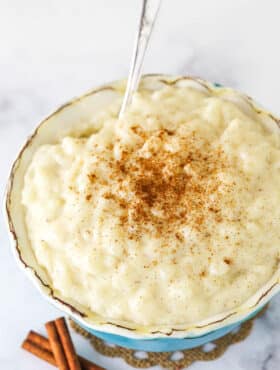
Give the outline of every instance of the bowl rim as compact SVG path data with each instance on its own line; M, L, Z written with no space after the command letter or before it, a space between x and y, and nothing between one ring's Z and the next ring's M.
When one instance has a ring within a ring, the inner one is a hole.
M6 193L4 199L4 213L9 233L13 254L18 265L26 274L43 296L51 303L58 308L74 318L74 319L90 329L137 339L178 338L189 338L202 336L226 326L242 321L260 307L266 304L280 289L280 270L255 294L248 300L253 302L248 305L247 301L237 308L208 318L198 323L193 324L181 329L176 328L162 329L152 331L124 326L107 320L105 323L94 323L84 313L54 294L53 289L47 284L43 280L35 270L25 262L22 256L10 210L11 200L11 194L14 176L22 154L35 137L40 127L45 124L48 120L61 112L67 107L77 103L87 97L104 90L113 88L124 80L117 80L102 85L68 101L59 107L52 113L42 119L20 150L13 163L10 172L6 188ZM280 120L271 113L263 108L250 97L234 89L226 88L218 84L212 83L203 79L189 76L177 76L162 74L147 74L142 77L142 81L150 78L171 85L172 85L184 80L192 81L213 92L225 90L233 92L246 101L255 112L269 116L280 127Z

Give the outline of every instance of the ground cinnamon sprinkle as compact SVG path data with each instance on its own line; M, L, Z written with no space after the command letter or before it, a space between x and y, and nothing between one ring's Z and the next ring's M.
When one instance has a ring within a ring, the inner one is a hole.
M227 258L223 258L225 259L223 261L228 265L230 265L232 263L231 259Z
M119 160L112 159L108 166L112 171L111 178L117 182L117 190L106 192L102 197L117 203L123 212L120 218L120 225L131 233L134 238L138 238L143 230L148 230L152 233L161 235L173 233L178 241L184 241L184 236L177 231L180 225L188 225L192 228L201 231L210 216L218 222L222 222L219 194L222 183L217 174L227 166L226 158L222 150L218 148L212 148L210 143L202 139L194 132L180 137L175 145L179 145L179 150L173 152L168 149L172 144L174 133L166 130L160 130L148 135L139 128L134 127L133 131L142 138L142 144L132 151L124 147ZM87 175L91 182L98 182L98 178L94 173ZM148 139L150 146L145 154L142 150ZM214 195L215 204L211 199Z
M88 173L88 177L89 181L93 183L97 178L97 177L94 173L90 173L89 175Z

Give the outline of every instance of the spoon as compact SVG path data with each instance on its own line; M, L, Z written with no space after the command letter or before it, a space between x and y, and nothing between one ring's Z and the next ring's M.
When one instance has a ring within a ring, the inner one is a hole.
M136 90L137 90L141 74L142 67L145 54L147 47L158 12L160 6L161 0L143 0L141 16L136 39L133 52L127 84L125 93L121 108L119 114L119 119L123 115L127 107L130 103L133 95Z

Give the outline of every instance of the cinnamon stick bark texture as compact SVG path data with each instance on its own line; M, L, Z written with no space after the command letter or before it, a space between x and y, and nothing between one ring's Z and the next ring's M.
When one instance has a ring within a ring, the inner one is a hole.
M48 339L42 335L31 330L28 334L27 336L27 340L32 342L35 344L36 344L42 348L50 352L52 352L52 350Z
M75 349L65 320L63 316L60 318L55 320L55 325L62 344L69 368L71 370L82 370Z
M28 335L26 340L24 342L28 342L27 347L25 347L21 346L26 350L32 353L36 356L46 361L55 366L57 366L52 351L49 340L47 338L40 334L33 331L30 331ZM99 366L80 356L78 356L81 365L83 370L105 370L105 369ZM40 350L44 352L37 351L38 346ZM46 351L48 359L46 358L45 353ZM42 357L41 353L43 353Z
M22 348L38 357L43 360L55 366L56 366L56 362L54 357L51 351L49 351L46 349L27 339L23 342L22 347Z
M54 322L55 321L52 321L45 324L51 347L56 363L59 369L60 370L71 370L68 366L67 361L60 339L56 326Z

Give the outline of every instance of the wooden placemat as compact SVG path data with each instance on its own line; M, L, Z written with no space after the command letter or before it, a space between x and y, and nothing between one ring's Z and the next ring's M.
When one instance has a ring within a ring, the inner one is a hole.
M263 314L267 308L267 305L256 317L243 323L238 329L206 345L192 349L173 352L142 352L128 349L123 347L113 346L108 344L102 340L90 334L79 326L77 323L70 319L70 325L76 332L88 339L97 352L108 357L118 357L123 359L128 364L136 368L146 368L159 365L164 369L177 370L188 368L193 363L197 361L211 361L221 357L226 350L233 344L240 342L247 338L251 331L255 319Z

